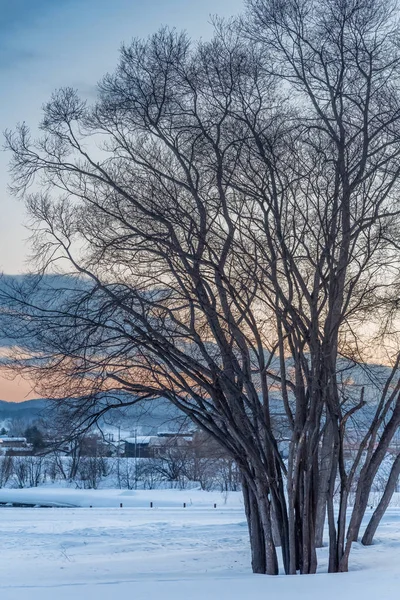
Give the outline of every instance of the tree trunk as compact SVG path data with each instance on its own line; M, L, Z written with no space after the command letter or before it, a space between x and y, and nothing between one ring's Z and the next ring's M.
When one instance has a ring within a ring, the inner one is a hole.
M323 546L323 536L326 517L327 503L327 499L329 491L333 456L333 446L332 425L328 423L323 439L320 457L319 480L317 505L316 514L315 544L318 549Z
M313 472L309 469L304 474L305 483L302 489L304 497L302 503L303 507L302 520L302 563L301 574L315 574L317 567L317 561L315 541L315 518L316 508L315 493L313 487Z
M273 534L275 546L281 546L282 557L285 573L290 575L290 538L288 514L285 494L282 481L280 478L278 489L274 495L272 504L273 526Z
M266 560L266 573L270 575L279 575L279 569L275 543L274 544L272 524L271 505L268 492L268 487L263 481L256 481L256 498L261 522L263 527L265 544Z
M361 541L362 545L372 545L376 531L385 512L396 489L397 482L400 474L400 454L398 454L392 466L389 478L386 485L383 495L368 524Z
M326 492L324 493L320 489L317 507L316 522L316 527L315 540L316 548L320 548L323 547L323 537L326 518L326 504L327 506L326 497Z
M251 489L248 485L244 477L242 479L242 486L246 516L248 525L251 551L251 561L253 573L266 574L266 550L265 546L264 533L258 509L257 501L255 496Z
M398 399L390 419L381 437L377 448L374 452L369 462L363 468L361 472L356 494L353 511L347 535L349 541L357 541L362 520L364 516L368 503L369 496L374 479L388 449L390 443L399 425L400 419L400 399Z

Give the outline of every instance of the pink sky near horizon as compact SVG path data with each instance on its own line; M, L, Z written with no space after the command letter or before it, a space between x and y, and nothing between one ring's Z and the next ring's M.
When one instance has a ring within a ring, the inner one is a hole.
M12 402L21 402L32 399L38 398L38 394L35 394L32 389L32 385L26 380L19 376L17 376L13 379L7 378L0 374L0 400Z

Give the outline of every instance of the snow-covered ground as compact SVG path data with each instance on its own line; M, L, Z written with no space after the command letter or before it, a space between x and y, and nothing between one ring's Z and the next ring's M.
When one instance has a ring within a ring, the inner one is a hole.
M28 501L43 501L45 494L50 499L93 508L0 508L0 597L5 600L70 600L124 598L139 600L261 600L302 600L315 598L349 600L359 597L363 600L398 599L400 587L400 508L390 508L378 533L376 545L369 548L354 546L350 574L295 577L275 577L255 576L250 573L248 536L240 494L232 493L226 498L217 493L167 490L128 492L113 490L98 491L39 489L35 490L0 490L0 503L6 493L15 494L10 501ZM326 548L320 551L320 571L326 570ZM155 508L148 507L151 500Z
M55 486L17 489L13 488L0 488L0 503L43 504L57 507L94 508L118 508L121 504L127 508L149 508L151 504L156 508L183 508L184 503L189 508L214 508L215 503L217 508L243 508L243 501L241 492L231 492L227 494L222 494L218 492L204 492L197 489L180 490L174 489L141 490L137 491L115 489L87 490Z

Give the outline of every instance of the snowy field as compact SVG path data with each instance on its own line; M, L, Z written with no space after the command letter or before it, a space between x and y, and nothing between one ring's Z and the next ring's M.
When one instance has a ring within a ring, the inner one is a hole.
M227 498L218 493L166 490L131 492L112 490L93 491L45 489L0 490L0 502L50 502L80 506L85 508L0 508L0 598L6 600L105 600L111 598L131 598L135 600L263 600L350 599L376 600L397 599L400 593L400 508L390 508L378 532L377 543L369 548L354 546L350 574L285 577L256 576L251 574L247 529L240 493L230 493ZM320 553L321 571L326 569L326 548ZM151 500L155 508L148 507Z

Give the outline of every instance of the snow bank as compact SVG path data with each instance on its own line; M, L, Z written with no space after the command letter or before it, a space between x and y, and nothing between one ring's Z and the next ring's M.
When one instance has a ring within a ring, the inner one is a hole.
M4 488L0 489L0 504L11 503L65 507L98 508L118 508L122 502L123 507L140 508L150 508L150 503L156 508L172 507L183 508L184 503L187 509L194 508L206 508L213 509L215 503L220 508L234 508L241 507L243 503L241 492L231 492L226 495L216 492L207 492L199 490L138 490L133 491L113 489L93 490L85 490L65 488L56 487L46 487L15 489Z

